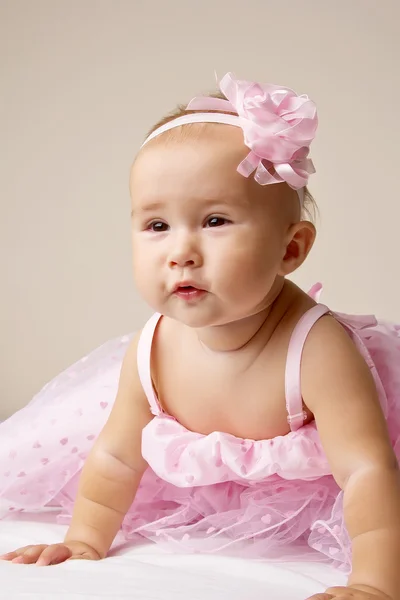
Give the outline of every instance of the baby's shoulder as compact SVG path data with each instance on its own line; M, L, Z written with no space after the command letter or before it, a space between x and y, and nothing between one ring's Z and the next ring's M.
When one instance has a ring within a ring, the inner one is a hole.
M312 388L319 382L321 388L335 386L339 381L350 380L354 382L358 379L371 379L370 370L363 356L357 347L350 333L335 317L332 313L327 313L314 324L308 335L303 349L301 366L303 389Z
M311 353L317 353L322 357L332 354L333 350L335 352L346 349L349 351L354 351L357 355L357 350L348 331L344 327L337 319L331 311L323 315L314 323L309 332L306 339L304 349L304 358Z

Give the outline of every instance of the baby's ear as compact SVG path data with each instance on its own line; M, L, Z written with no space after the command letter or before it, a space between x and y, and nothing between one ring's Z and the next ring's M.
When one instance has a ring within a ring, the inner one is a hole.
M287 234L286 239L285 253L282 260L279 275L284 276L288 275L300 267L309 253L314 243L316 235L316 230L314 225L308 221L301 221L290 227Z

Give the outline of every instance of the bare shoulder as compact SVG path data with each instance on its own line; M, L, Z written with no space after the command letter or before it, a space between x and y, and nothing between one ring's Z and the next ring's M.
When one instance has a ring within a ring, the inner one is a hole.
M99 437L99 442L104 450L115 456L128 465L137 467L139 459L141 443L141 433L143 429L151 420L152 416L146 396L142 387L138 371L137 360L137 350L141 331L132 340L125 355L121 369L118 390L110 416Z
M350 336L343 326L331 315L327 314L320 318L314 325L309 333L304 347L302 363L302 375L306 376L311 373L313 374L313 379L317 379L319 374L326 378L327 373L350 372L356 372L369 373L369 369Z
M314 404L316 397L320 398L320 391L324 390L324 398L329 394L329 389L338 393L340 389L360 386L369 392L369 396L376 396L375 385L369 368L350 336L341 324L332 316L328 314L320 318L311 329L304 346L301 369L303 394L309 398L309 403Z
M149 407L145 393L140 380L138 368L138 345L142 331L138 331L133 338L130 343L126 352L121 368L118 392L116 401L128 402L142 408L145 412L149 411Z

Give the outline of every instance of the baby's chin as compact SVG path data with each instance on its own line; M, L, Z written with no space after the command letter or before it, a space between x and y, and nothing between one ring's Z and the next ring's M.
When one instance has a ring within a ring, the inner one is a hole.
M219 311L207 304L207 299L203 298L197 301L186 300L174 297L170 297L163 302L152 302L147 299L147 302L154 311L170 319L193 329L211 327L218 324L222 316Z
M244 320L251 315L247 315L229 314L229 310L223 309L218 310L216 307L196 306L173 307L169 306L157 311L169 318L192 329L206 329L222 327Z
M191 308L168 310L162 311L162 314L171 319L192 329L202 329L217 326L222 324L216 315L211 314L207 311L203 311L196 308L189 307Z

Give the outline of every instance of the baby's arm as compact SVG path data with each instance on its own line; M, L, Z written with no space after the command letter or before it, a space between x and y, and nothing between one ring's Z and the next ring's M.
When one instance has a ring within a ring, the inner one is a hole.
M78 494L74 508L72 521L65 539L66 542L79 541L90 545L102 558L106 555L135 496L136 491L147 465L141 454L142 429L151 420L151 413L138 376L136 360L137 350L137 337L132 343L125 357L122 367L117 397L109 418L89 455L82 471Z
M344 514L347 527L352 540L353 558L352 571L348 585L361 591L383 593L397 599L400 585L400 473L398 464L390 443L385 420L381 410L375 385L370 370L343 328L332 317L325 317L318 322L310 333L304 349L302 368L302 390L305 403L314 414L319 433L336 481L344 491Z
M114 406L107 422L95 443L83 468L71 524L63 544L28 546L7 554L0 558L21 563L36 563L42 565L55 564L71 558L98 559L105 557L119 529L125 515L132 503L139 484L147 465L141 454L142 429L151 420L152 416L138 376L136 361L138 337L134 339L128 350L122 365L118 391Z

